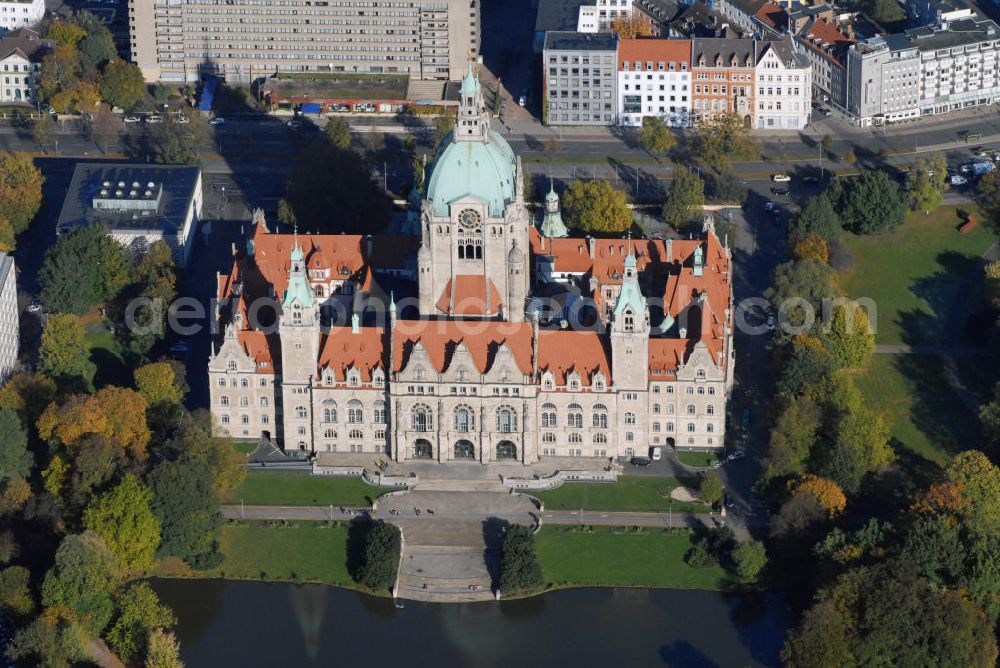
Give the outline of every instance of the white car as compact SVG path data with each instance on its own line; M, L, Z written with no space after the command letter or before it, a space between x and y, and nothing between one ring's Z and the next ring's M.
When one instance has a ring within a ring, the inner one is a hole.
M144 121L148 124L152 124L161 123L163 120L162 116L156 115L155 114L146 117Z
M650 458L654 461L659 461L662 457L662 447L652 447L650 453Z
M765 211L774 211L775 205L774 207L774 202L768 201L764 203L763 207Z
M949 184L952 186L962 186L968 184L968 179L960 174L951 174L949 177Z
M224 118L220 117L213 117L209 122L210 125L220 125L224 123L225 122Z
M786 174L780 173L779 174L775 174L771 177L773 182L780 183L786 183L791 181L791 177Z
M122 118L124 124L131 124L138 123L141 121L140 117L133 115L128 115Z

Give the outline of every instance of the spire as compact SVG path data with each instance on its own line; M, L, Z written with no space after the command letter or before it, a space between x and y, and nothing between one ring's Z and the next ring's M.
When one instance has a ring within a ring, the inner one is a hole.
M304 253L299 244L297 232L297 223L293 228L293 233L294 241L290 256L291 262L301 262L304 258Z
M481 91L480 83L473 69L473 60L470 56L467 66L467 72L462 81L460 92L462 96L473 96L479 94Z
M550 175L550 190L545 197L545 213L540 230L541 234L545 237L552 238L562 238L568 236L568 231L561 218L559 197L554 188L554 182Z
M470 56L467 73L461 83L458 116L453 135L454 141L468 141L487 142L489 137L489 115L486 110L480 82L474 71L474 59Z
M626 268L635 268L637 265L636 258L634 254L633 249L631 231L629 231L627 235L628 243L628 253L625 259L624 263Z

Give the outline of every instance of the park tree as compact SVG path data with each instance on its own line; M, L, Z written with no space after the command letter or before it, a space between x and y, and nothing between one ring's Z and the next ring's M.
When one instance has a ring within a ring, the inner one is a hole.
M35 610L35 601L32 593L30 572L25 566L11 566L0 570L0 608L16 618L25 618Z
M841 222L829 197L822 193L806 200L802 207L801 211L794 223L793 231L798 237L813 233L828 241L836 239L841 229Z
M979 411L979 419L985 444L989 451L996 453L1000 448L1000 393L995 389L993 401L982 404Z
M160 629L153 629L148 636L144 668L185 668L179 657L180 649L179 644L173 632Z
M43 412L36 423L40 439L73 448L86 434L102 434L115 443L121 453L140 461L146 457L146 449L151 435L145 420L147 405L142 395L131 389L108 386L91 395L80 395L73 397L60 406L52 404Z
M916 573L936 586L952 585L963 573L966 557L966 551L961 538L962 527L950 517L927 513L917 513L910 518L906 527L899 553L900 561L915 569Z
M1000 169L981 175L977 185L977 191L978 197L983 206L993 212L1000 211Z
M724 492L723 486L721 480L716 472L711 471L704 474L700 479L698 494L701 501L709 505L713 506L721 502L723 498Z
M113 106L128 110L132 109L145 96L145 82L139 66L121 59L116 59L109 63L105 69L100 81L100 92L103 99Z
M542 586L543 580L541 567L537 557L533 533L529 527L517 523L507 527L501 543L501 557L499 587L501 594L509 594L534 590Z
M706 175L705 187L707 198L713 202L739 203L745 200L748 188L744 183L730 168L717 173L711 171Z
M75 227L62 237L47 251L38 279L41 286L41 299L50 312L81 315L97 304L108 302L129 282L132 266L126 251L120 244L110 237L102 226L96 224Z
M979 450L967 450L955 456L945 469L946 479L963 484L963 492L972 502L973 522L990 534L1000 532L1000 470Z
M325 136L331 145L338 149L345 150L350 149L351 143L351 134L349 125L342 118L336 117L330 117L324 129Z
M812 259L787 262L776 267L772 276L771 286L765 291L764 295L780 313L784 312L788 325L794 328L806 327L811 320L823 313L823 301L839 297L840 291L836 283L834 271L825 263Z
M761 541L752 540L739 543L731 552L730 556L737 575L743 582L750 583L757 581L767 563L767 555L765 547Z
M91 433L83 436L75 443L73 462L67 478L69 500L75 507L82 508L89 502L94 492L109 483L126 463L121 450L109 437L103 434Z
M676 145L676 140L667 122L659 117L648 116L643 118L643 122L639 137L644 148L653 155L664 155L671 151Z
M32 159L27 153L7 153L0 160L0 221L6 222L11 233L5 237L0 234L0 244L7 250L13 249L14 243L13 235L17 235L26 230L41 207L43 178L40 171L33 163Z
M728 168L733 160L740 161L759 159L761 148L753 138L748 128L737 113L729 113L719 115L699 126L696 147L696 152L707 165L720 172Z
M663 216L666 222L675 228L681 227L688 223L700 212L705 203L704 190L704 184L698 175L683 165L677 165L674 171L667 198L663 207Z
M786 668L823 668L837 666L853 666L858 665L853 653L850 635L851 621L834 600L824 600L807 609L797 626L789 634L781 654L782 661Z
M21 419L23 424L34 424L41 412L55 399L57 388L54 381L39 373L19 372L10 377L6 383L0 388L0 408L10 409L16 412Z
M83 523L85 527L99 535L117 558L121 569L129 571L148 569L153 565L156 551L160 543L160 524L150 507L152 492L133 475L126 475L117 486L95 497L83 513Z
M608 181L600 179L585 182L577 180L570 184L563 197L563 211L568 223L572 228L588 234L620 234L630 229L634 221L625 193L615 188Z
M45 577L41 589L43 605L47 607L61 606L72 612L74 617L89 633L97 635L105 628L112 617L114 608L111 595L120 582L117 559L98 535L92 532L65 536L56 552L54 564Z
M20 555L20 546L13 532L9 530L0 531L0 565L8 565Z
M842 217L847 227L857 234L878 234L894 230L902 224L908 209L906 196L895 182L883 170L862 170L857 178L851 180L845 189L841 209Z
M58 113L73 113L80 114L94 110L101 100L98 85L83 79L76 79L68 87L59 89L48 101Z
M1 408L0 413L0 480L16 476L27 477L32 470L34 461L31 453L28 449L28 443L27 434L17 413L8 408Z
M153 494L151 505L153 511L161 525L161 544L159 550L160 556L176 556L198 567L211 564L217 560L217 543L223 522L219 509L219 500L211 470L205 462L194 460L162 461L148 474L147 481Z
M0 515L8 515L16 512L22 509L27 502L32 498L33 492L30 484L25 478L15 475L4 480L0 489Z
M789 495L793 497L803 494L809 494L816 498L820 505L831 519L841 514L846 508L847 502L843 491L836 482L810 474L788 482Z
M99 25L100 29L89 33L78 45L78 49L83 60L92 67L99 69L103 68L105 72L113 66L115 62L125 62L118 59L118 53L111 33L104 25ZM143 84L141 96L146 92ZM102 84L102 96L104 88Z
M43 373L59 382L71 382L87 388L91 385L96 368L90 358L90 351L82 324L76 316L65 314L54 314L48 317L41 339L38 368Z
M836 305L833 310L824 340L837 363L843 368L858 368L866 366L875 350L875 338L870 326L867 311L855 302L847 302Z
M808 387L828 377L836 371L837 365L833 357L814 336L795 336L789 346L779 373L776 385L778 392L786 396L792 397L801 393Z
M218 495L222 498L243 484L246 476L246 470L244 456L234 449L229 441L213 434L211 413L203 410L192 413L180 426L167 444L167 449L181 459L203 462L208 466L213 478Z
M7 651L7 656L19 662L33 659L38 663L31 663L46 668L67 668L86 659L86 646L89 640L88 632L81 623L77 621L69 611L59 607L46 610L26 626L19 629L13 639Z
M107 634L107 638L118 656L126 660L135 660L147 654L147 642L151 632L155 629L171 628L176 622L176 618L170 609L161 603L156 594L146 582L140 582L129 587L116 596L116 616Z
M82 71L79 53L72 46L58 45L43 57L39 70L37 81L40 99L51 101L61 91L67 89L76 81L81 79Z
M401 535L398 527L381 521L377 521L371 525L365 536L362 562L359 568L357 578L359 583L375 592L391 590L394 584L400 557L401 545Z
M894 455L889 443L889 432L881 416L866 408L861 408L842 415L837 419L832 439L826 450L819 454L819 464L817 472L834 481L849 495L857 494L866 475L874 472L890 464Z
M300 226L321 233L371 234L381 232L388 222L390 202L385 192L371 180L371 167L363 157L353 151L338 149L326 142L318 142L307 148L293 168L286 186L285 196ZM329 215L332 210L339 214L334 219Z
M287 198L283 197L279 199L277 211L277 219L288 228L293 228L298 226L298 221L293 208Z
M906 189L910 202L911 209L915 211L921 211L926 214L940 206L943 201L943 186L938 177L938 173L931 168L923 161L917 161L906 178Z
M157 164L174 165L196 165L201 161L196 148L208 139L208 127L199 116L190 117L188 124L168 123L161 123L145 126L143 139L146 151Z
M795 236L791 251L791 254L795 260L814 260L825 263L829 262L829 252L828 245L825 239L819 235L813 232L808 232L803 236Z
M172 364L168 362L155 362L136 368L134 372L134 377L137 389L150 406L161 403L179 404L183 398L183 392Z
M73 22L59 19L54 21L50 24L46 33L46 38L56 43L56 45L65 47L76 48L79 43L87 34L85 30L77 25Z
M764 462L763 479L768 480L804 474L806 470L812 448L816 442L822 414L820 409L812 399L803 396L790 398L771 429L767 453Z

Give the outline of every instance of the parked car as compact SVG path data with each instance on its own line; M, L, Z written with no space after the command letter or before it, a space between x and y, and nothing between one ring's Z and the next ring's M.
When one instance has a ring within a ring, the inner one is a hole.
M968 184L968 179L960 174L954 173L949 175L949 185L954 186L963 186Z
M789 194L789 190L785 188L775 187L771 187L770 191L773 195L780 196L785 196Z
M186 124L190 122L189 118L184 114L176 114L173 118L173 122L180 124Z
M807 176L802 179L803 183L808 184L819 184L819 177L810 175L812 176Z
M298 129L302 127L302 122L296 119L292 119L285 124L291 129Z
M745 457L746 453L742 450L737 450L728 456L727 461L736 461Z
M172 346L169 350L173 353L185 353L189 352L190 348L189 344L183 341L179 341Z
M519 95L518 102L519 106L524 107L528 104L528 91L526 90Z
M336 103L329 106L329 111L334 112L349 112L350 110L349 105L340 103Z
M123 123L128 124L133 124L138 123L141 121L140 117L133 115L128 115L123 117Z
M209 120L209 124L212 125L220 125L224 123L225 119L221 117L213 117L213 118Z
M655 446L650 449L650 457L652 461L659 461L662 457L662 447Z
M779 173L778 174L774 174L771 178L773 182L780 183L786 183L791 181L791 177L786 174Z
M154 124L163 122L163 117L157 114L151 114L144 119L147 124Z
M33 298L26 310L30 313L36 313L41 311L42 307L40 302L37 298Z
M772 212L776 209L775 208L774 202L768 201L766 201L763 206L764 210L767 211Z
M633 457L630 462L633 466L638 467L649 467L652 463L650 459L642 457Z

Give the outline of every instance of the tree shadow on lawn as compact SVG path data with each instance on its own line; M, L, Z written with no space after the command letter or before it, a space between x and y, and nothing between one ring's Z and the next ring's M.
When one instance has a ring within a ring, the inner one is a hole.
M896 317L903 342L909 345L926 345L941 344L961 337L964 331L967 314L966 302L972 287L965 276L975 265L975 259L951 251L939 254L938 261L944 269L912 281L908 290L927 304L927 310L900 311Z
M131 378L128 370L120 357L110 350L99 347L91 348L90 358L97 368L94 379L94 387L101 388L111 384L123 387L131 386Z
M976 446L980 438L978 420L965 406L949 384L945 375L942 358L934 355L909 354L896 356L892 364L908 382L912 401L909 411L909 418L916 429L923 434L934 448L949 456ZM925 459L918 452L912 451L914 457ZM908 464L915 465L919 463L915 460L907 460ZM905 451L908 444L899 443Z
M371 522L360 519L354 519L349 523L348 528L346 551L346 565L348 573L354 580L357 580L359 570L363 562L366 537L371 528Z

